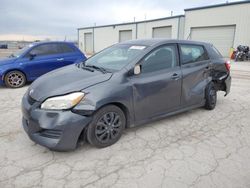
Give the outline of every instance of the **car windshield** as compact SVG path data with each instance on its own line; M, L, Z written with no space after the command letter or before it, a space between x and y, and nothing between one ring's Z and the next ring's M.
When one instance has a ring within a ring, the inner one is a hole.
M128 64L135 58L139 56L146 48L146 46L140 45L131 45L119 44L114 46L113 46L104 50L92 57L85 61L85 65L88 66L94 66L98 67L103 68L110 71L118 71Z
M33 46L31 43L30 45L28 45L21 49L17 51L10 55L12 56L9 57L15 57L16 58L20 57L23 53Z

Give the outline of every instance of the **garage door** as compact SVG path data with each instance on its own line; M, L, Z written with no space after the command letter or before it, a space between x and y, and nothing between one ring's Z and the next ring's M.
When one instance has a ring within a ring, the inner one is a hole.
M85 52L88 53L93 53L93 34L91 33L84 33L84 40Z
M235 26L221 26L219 27L209 27L195 28L191 28L191 39L194 40L208 42L213 44L221 53L224 57L228 57L229 55L230 48L233 47L234 37L235 30Z
M157 27L153 28L153 38L164 38L171 39L172 33L172 27L170 26L166 26L168 27Z
M127 41L128 40L132 40L132 30L122 30L124 31L119 31L119 42Z

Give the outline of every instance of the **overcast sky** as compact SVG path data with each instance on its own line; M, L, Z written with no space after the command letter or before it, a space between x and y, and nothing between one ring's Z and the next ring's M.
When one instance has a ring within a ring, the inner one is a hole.
M152 19L170 16L172 10L174 15L184 14L184 9L193 7L217 4L227 2L224 0L211 0L207 1L201 0L134 0L0 0L0 10L1 14L0 19L0 40L29 40L49 38L56 40L62 40L66 36L68 40L75 40L77 37L77 28L82 27L97 25L109 24L127 22L133 21L135 16L136 21L147 19ZM229 2L238 1L236 0L229 0Z

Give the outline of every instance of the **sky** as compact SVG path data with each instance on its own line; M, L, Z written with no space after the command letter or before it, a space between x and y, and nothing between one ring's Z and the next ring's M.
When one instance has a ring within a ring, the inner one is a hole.
M0 0L0 10L1 14L0 19L0 40L28 40L28 41L49 39L54 40L77 40L77 28L100 25L129 22L136 20L137 21L167 17L171 15L172 10L174 15L184 14L184 9L189 8L216 4L225 3L227 0L211 0L207 1L201 0L87 0L8 0ZM239 0L228 0L228 2L233 2Z

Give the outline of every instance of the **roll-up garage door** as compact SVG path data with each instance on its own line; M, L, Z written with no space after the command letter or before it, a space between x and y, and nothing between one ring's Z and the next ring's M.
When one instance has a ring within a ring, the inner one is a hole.
M128 41L126 40L131 40L132 38L132 30L122 30L124 31L119 31L119 42Z
M191 39L194 40L212 43L221 53L224 57L228 57L229 55L230 48L233 47L234 40L235 26L218 26L214 27L203 27L191 28Z
M93 53L93 34L91 33L84 33L84 40L85 52L88 53Z
M172 28L171 26L167 26L165 27L154 27L153 30L153 38L164 38L171 39L172 33Z

